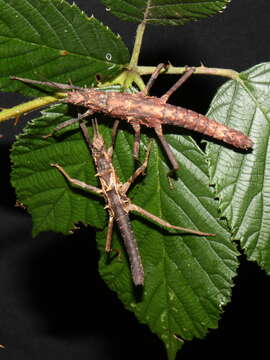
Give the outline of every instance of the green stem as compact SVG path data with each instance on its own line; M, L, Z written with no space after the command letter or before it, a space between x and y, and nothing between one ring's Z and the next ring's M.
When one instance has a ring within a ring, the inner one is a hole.
M12 118L18 118L23 115L27 114L27 113L40 108L59 101L59 97L63 97L63 95L66 96L66 94L62 93L58 93L54 95L56 96L50 96L40 97L38 98L24 103L13 107L8 109L5 109L0 112L0 123Z
M236 71L231 69L213 68L209 68L202 65L198 67L195 67L195 71L194 74L199 74L210 75L226 77L232 79L238 79L240 74ZM166 70L166 74L181 74L185 72L189 67L175 67L171 65L170 64ZM152 66L137 66L137 72L141 75L147 75L152 74L156 67Z
M132 70L136 69L138 62L139 57L142 44L142 41L146 25L146 24L143 20L143 22L139 24L137 28L135 41L133 50L129 66L127 67L131 70Z

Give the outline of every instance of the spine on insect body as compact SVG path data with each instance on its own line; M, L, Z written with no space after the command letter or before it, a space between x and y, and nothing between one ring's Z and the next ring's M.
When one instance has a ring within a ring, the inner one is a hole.
M178 126L191 130L195 131L234 146L241 149L248 149L252 147L253 143L250 138L241 132L237 130L217 122L207 117L193 111L179 107L174 106L167 104L164 105L163 119L162 124L168 124Z

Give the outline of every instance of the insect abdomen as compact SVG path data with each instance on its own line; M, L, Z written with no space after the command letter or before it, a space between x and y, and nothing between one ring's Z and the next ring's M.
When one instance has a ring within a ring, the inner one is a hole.
M173 106L167 103L164 108L164 117L162 123L165 124L169 124L182 127L187 129L196 131L203 134L211 137L215 139L220 140L235 147L243 149L248 149L252 147L253 143L250 138L241 132L235 129L228 127L209 118L193 111L179 107Z
M144 272L142 263L137 244L131 225L129 218L127 214L122 214L116 218L116 220L126 248L130 263L131 271L133 280L135 285L143 285L144 281Z
M117 194L113 190L106 195L111 198L111 205L114 215L116 221L128 255L133 281L136 286L144 284L144 271L138 247L135 236L133 232L129 217L125 211L121 203Z

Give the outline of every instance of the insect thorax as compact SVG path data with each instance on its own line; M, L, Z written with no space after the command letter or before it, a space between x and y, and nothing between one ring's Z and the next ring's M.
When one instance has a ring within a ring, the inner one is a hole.
M92 89L88 89L84 91L73 91L68 93L66 100L66 102L76 105L83 106L87 108L91 109L95 112L107 112L107 98L108 94L106 92Z

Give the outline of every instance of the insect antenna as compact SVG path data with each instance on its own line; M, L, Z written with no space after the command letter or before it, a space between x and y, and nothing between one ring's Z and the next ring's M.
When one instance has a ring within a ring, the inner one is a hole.
M94 135L94 137L100 137L100 135L98 127L98 122L96 118L92 119L92 124Z
M87 144L90 150L92 151L93 146L91 141L90 138L88 131L87 126L86 126L84 121L81 121L80 124L79 124L84 137ZM93 120L92 121L93 123Z
M80 87L72 85L59 83L55 82L47 81L42 81L25 78L14 76L10 76L11 81L12 80L16 80L20 81L24 83L40 85L43 85L51 87L62 90L74 90L85 91L85 88Z

